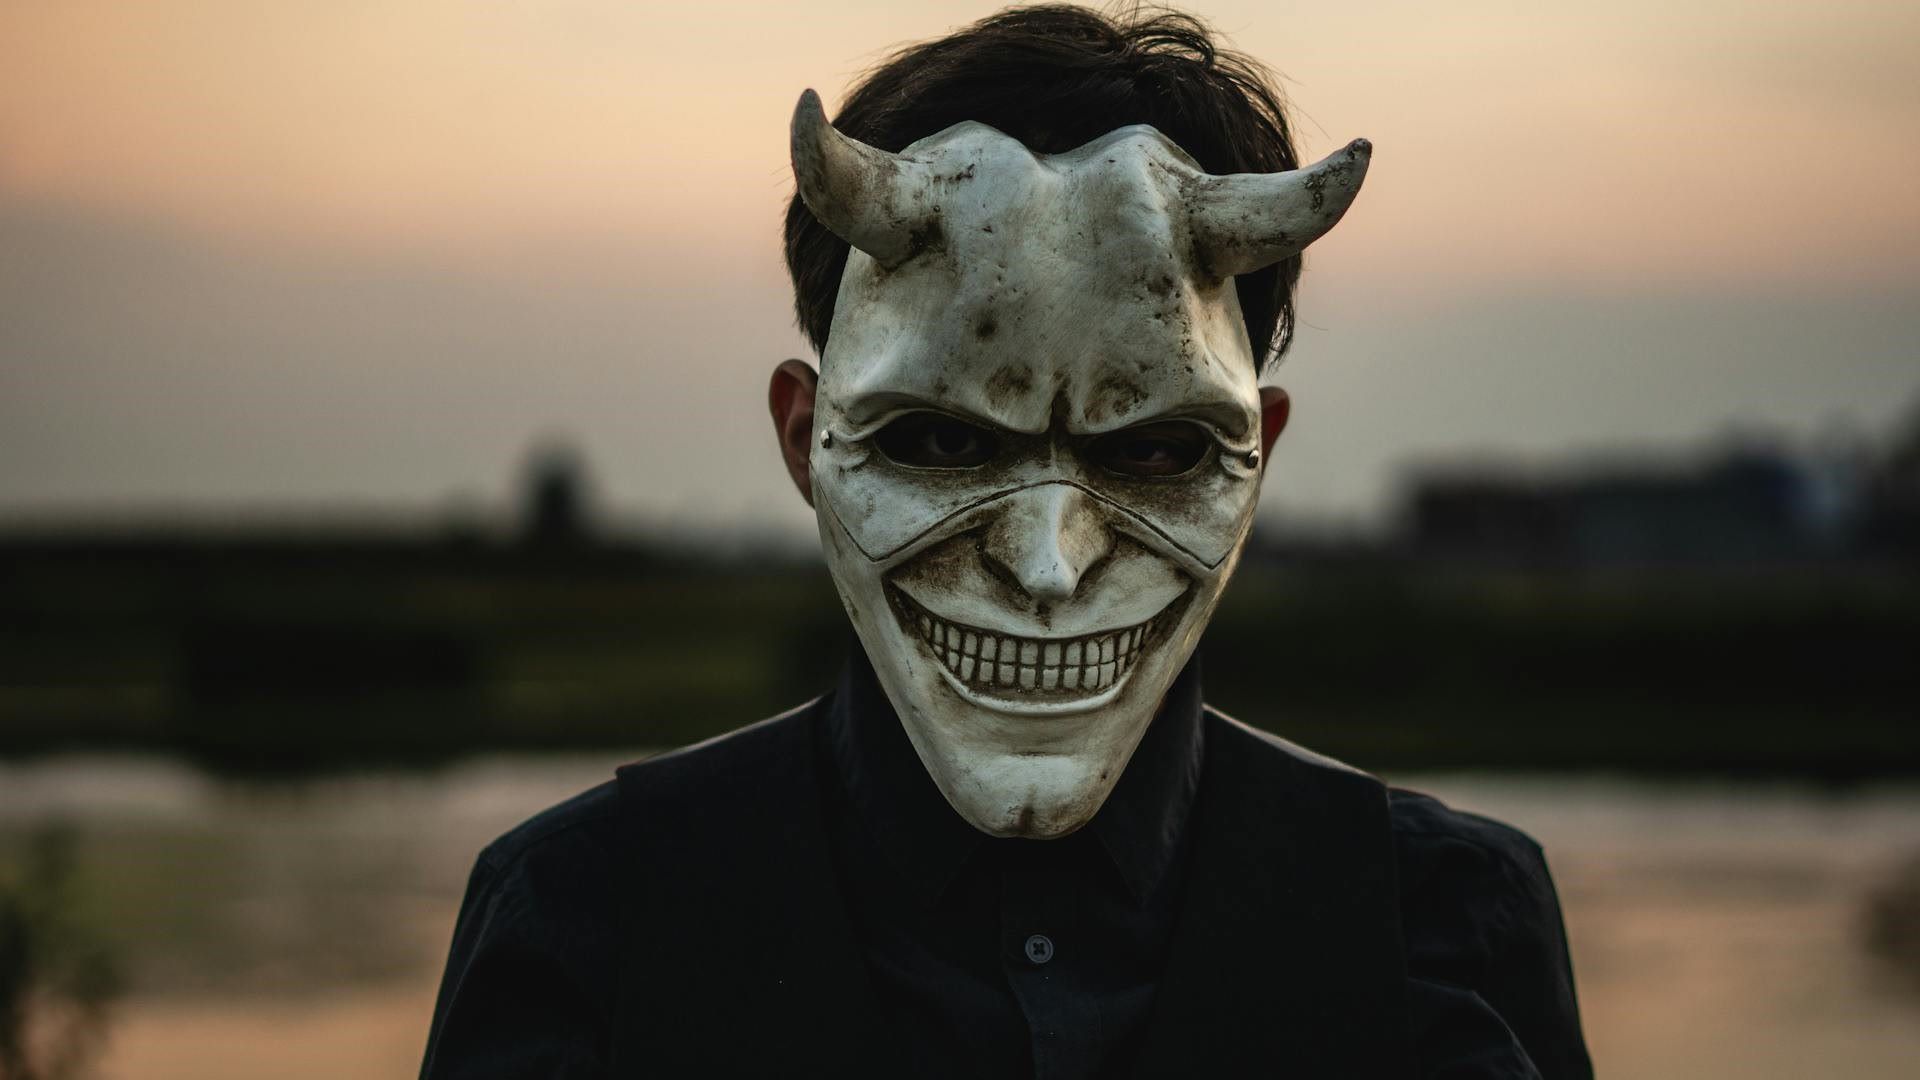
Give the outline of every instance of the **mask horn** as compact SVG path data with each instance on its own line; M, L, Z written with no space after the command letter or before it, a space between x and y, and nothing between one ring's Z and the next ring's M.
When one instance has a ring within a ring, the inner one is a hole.
M1205 178L1191 190L1189 208L1196 253L1203 268L1218 279L1253 272L1300 253L1339 221L1356 197L1368 169L1372 148L1369 141L1360 138L1314 165L1292 171L1267 174L1237 174Z
M828 122L818 94L810 88L801 94L791 124L791 155L799 196L823 226L888 269L895 268L931 245L938 235L938 214L930 207L930 171L919 162L880 150L843 135Z

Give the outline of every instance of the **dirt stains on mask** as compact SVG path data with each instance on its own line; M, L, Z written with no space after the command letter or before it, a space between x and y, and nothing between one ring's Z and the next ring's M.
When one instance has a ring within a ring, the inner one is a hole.
M1286 173L1210 176L1153 127L1127 126L1062 155L1039 155L985 124L962 122L891 155L843 136L828 123L812 90L794 113L791 147L800 194L813 215L851 245L817 391L811 472L824 551L849 615L922 763L956 812L993 836L1062 837L1087 823L1110 794L1172 681L1187 661L1236 563L1258 500L1260 404L1254 361L1231 278L1291 257L1337 222L1360 189L1371 147L1359 140L1314 166Z

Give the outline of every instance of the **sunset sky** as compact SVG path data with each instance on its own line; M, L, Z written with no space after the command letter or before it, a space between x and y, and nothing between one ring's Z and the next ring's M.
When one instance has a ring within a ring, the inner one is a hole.
M2 0L0 31L0 516L110 513L241 516L346 506L435 511L504 502L528 447L555 438L581 448L611 511L711 525L770 524L800 532L810 518L778 468L763 408L765 375L779 358L804 354L779 257L778 219L791 187L784 129L799 90L817 86L832 107L853 77L890 49L988 13L990 4L880 2L646 4L613 0L148 0ZM1803 446L1884 436L1920 397L1920 4L1617 0L1589 6L1462 0L1453 4L1206 2L1189 6L1284 75L1308 158L1365 135L1378 147L1367 189L1344 224L1310 252L1297 346L1273 376L1298 403L1266 488L1267 512L1306 520L1379 520L1409 464L1498 457L1548 465L1589 455L1699 449L1738 432L1777 432Z

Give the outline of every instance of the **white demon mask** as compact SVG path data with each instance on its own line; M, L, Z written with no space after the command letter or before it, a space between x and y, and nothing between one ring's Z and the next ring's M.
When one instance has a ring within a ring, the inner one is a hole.
M1213 177L1153 127L1126 126L1066 154L1040 155L985 124L962 122L891 155L839 134L808 90L794 114L791 149L800 195L817 220L851 245L818 381L810 472L825 556L845 607L918 756L953 809L978 829L997 836L1059 837L1084 825L1106 800L1213 612L1252 522L1261 474L1261 403L1255 363L1232 278L1293 256L1335 224L1359 191L1371 149L1359 140L1306 170Z

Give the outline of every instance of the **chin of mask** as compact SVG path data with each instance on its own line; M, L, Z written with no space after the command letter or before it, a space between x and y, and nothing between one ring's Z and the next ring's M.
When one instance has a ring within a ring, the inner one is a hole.
M812 481L824 550L843 603L916 752L945 798L972 826L996 836L1060 837L1087 823L1109 795L1214 610L1252 521L1260 477L1260 400L1256 374L1232 278L1292 256L1336 223L1359 189L1371 148L1359 141L1313 167L1290 173L1211 177L1152 127L1125 127L1064 155L1040 156L988 126L964 122L890 155L846 138L829 126L810 90L794 116L794 163L801 196L819 220L851 244L816 396Z

